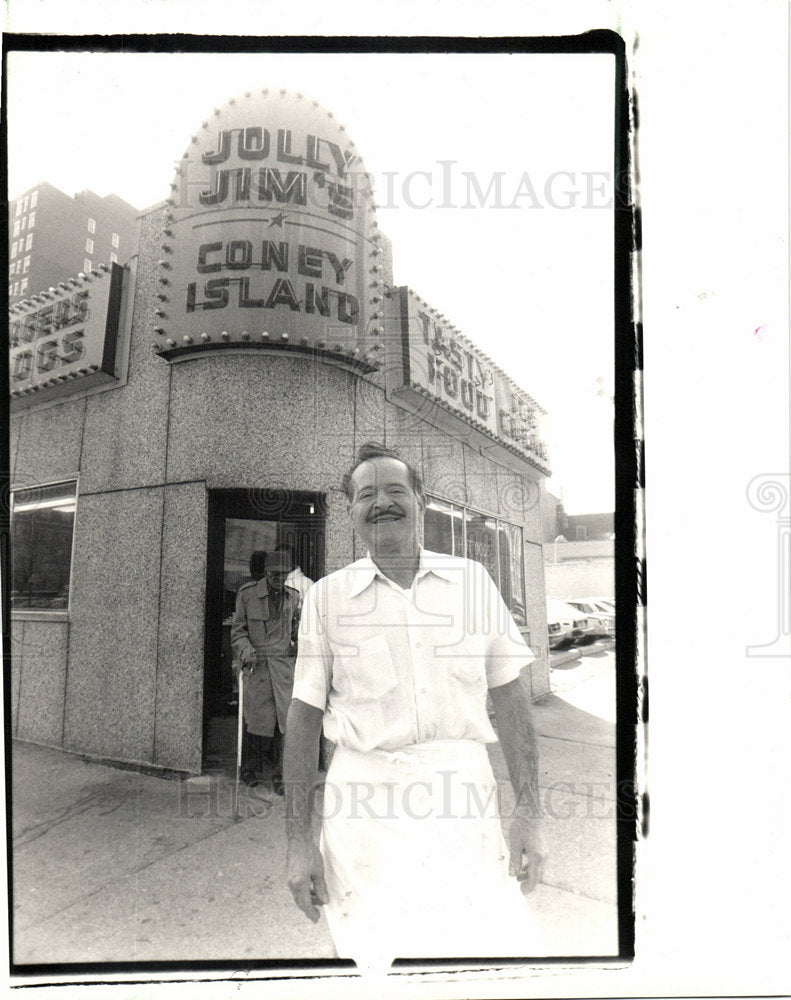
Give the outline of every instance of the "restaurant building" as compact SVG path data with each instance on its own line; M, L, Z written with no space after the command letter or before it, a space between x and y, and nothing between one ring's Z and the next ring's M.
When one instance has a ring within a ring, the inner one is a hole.
M102 758L197 773L206 767L211 726L234 712L227 623L252 550L293 544L303 571L314 580L363 555L351 529L340 481L360 443L374 439L394 447L423 473L428 497L424 542L427 548L469 556L485 563L536 655L522 679L531 698L549 691L540 500L549 468L540 430L541 406L411 288L393 286L391 247L378 228L370 180L345 129L317 103L288 91L260 91L239 96L213 112L190 139L167 200L141 217L139 255L127 265L105 264L11 308L12 642L12 733L17 738Z

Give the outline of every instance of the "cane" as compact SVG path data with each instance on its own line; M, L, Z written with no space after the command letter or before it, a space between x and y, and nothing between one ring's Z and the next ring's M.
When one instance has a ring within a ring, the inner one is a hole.
M238 821L239 815L238 808L239 786L242 763L243 725L244 720L243 711L244 683L244 671L241 663L238 678L238 712L237 735L237 748L233 802L233 815L234 821Z

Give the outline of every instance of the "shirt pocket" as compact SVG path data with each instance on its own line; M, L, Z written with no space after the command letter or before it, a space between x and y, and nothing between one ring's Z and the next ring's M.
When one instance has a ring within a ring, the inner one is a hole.
M334 667L338 675L336 686L340 694L355 702L376 701L397 686L398 679L386 639L381 635L369 639L360 641L354 646L346 646L335 655Z
M484 687L486 680L485 671L478 657L462 657L453 661L449 671L452 678L466 688Z

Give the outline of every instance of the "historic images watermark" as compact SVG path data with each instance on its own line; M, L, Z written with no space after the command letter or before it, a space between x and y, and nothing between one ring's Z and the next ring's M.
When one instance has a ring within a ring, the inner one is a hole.
M536 810L528 801L517 802L508 780L498 781L483 791L475 782L454 782L455 772L441 771L434 782L417 779L400 783L347 782L337 787L330 781L323 782L312 797L312 813L319 820L338 817L341 813L350 821L407 819L425 821L489 819L507 821L517 815L528 816ZM541 812L546 818L559 821L575 819L615 820L618 794L612 783L603 781L559 781L540 789ZM199 783L184 781L179 784L177 819L234 819L234 785L222 771L210 771ZM239 803L239 815L244 819L257 818L262 819L281 814L283 799L273 793L270 783L262 781L247 788ZM620 796L634 815L634 786L624 782Z
M763 513L774 513L776 517L777 564L776 572L775 637L768 642L746 646L747 657L791 657L791 475L786 473L764 474L756 475L747 486L747 500L754 509Z
M198 173L180 160L174 162L178 179L171 191L172 203L178 206L235 199L261 203L266 206L287 208L290 203L325 211L329 202L337 216L349 217L370 198L374 199L378 211L405 208L412 210L441 209L537 210L556 209L612 210L616 188L627 190L628 179L625 175L619 179L608 170L576 170L560 169L545 173L532 172L466 170L458 160L438 159L424 168L407 171L382 171L380 175L366 172L359 161L352 158L338 166L340 181L331 181L329 171L285 166L242 167L224 168L212 163L207 174Z

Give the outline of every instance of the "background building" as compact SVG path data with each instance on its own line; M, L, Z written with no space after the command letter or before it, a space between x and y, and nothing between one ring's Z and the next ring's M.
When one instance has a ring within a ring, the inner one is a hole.
M11 203L9 221L9 304L14 304L43 291L81 272L87 273L101 264L126 263L137 250L138 210L114 194L101 197L88 189L70 197L49 183L41 182Z
M561 499L546 491L542 495L542 528L543 532L546 588L549 595L563 599L573 599L594 596L615 596L614 539L614 514L602 513L570 515L565 512Z

